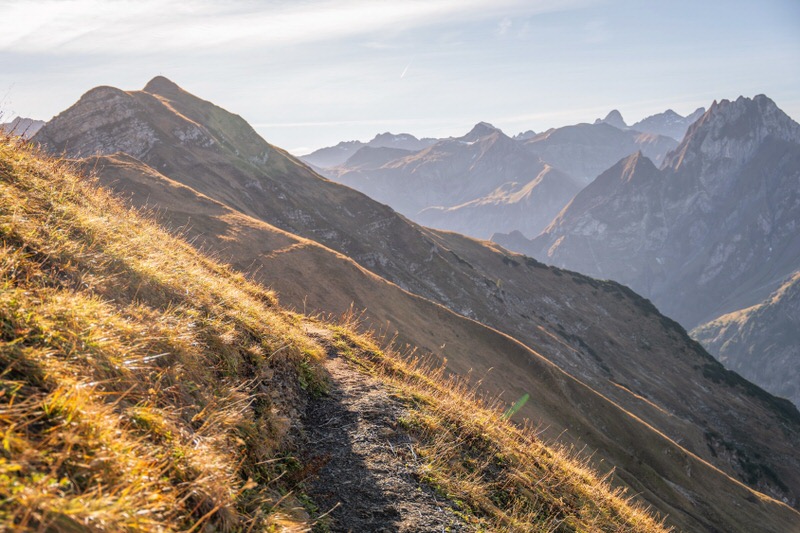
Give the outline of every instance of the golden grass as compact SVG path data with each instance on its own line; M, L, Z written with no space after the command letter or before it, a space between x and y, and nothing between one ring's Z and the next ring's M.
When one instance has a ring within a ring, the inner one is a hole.
M478 531L539 532L598 531L658 532L670 530L648 510L608 482L608 476L601 477L576 453L543 444L536 436L534 428L515 425L508 420L508 411L502 402L481 396L476 385L459 376L445 375L444 365L433 365L415 357L404 357L391 350L384 350L368 335L352 333L356 330L351 316L344 319L345 327L337 328L337 347L362 369L378 377L409 404L409 416L401 422L418 441L405 459L419 462L421 469L421 479L434 487L445 497L457 503L465 519Z
M46 531L304 531L313 526L282 477L292 466L290 428L308 397L324 392L320 345L302 332L306 318L280 310L275 295L203 255L69 169L63 162L47 159L9 137L0 141L0 529ZM378 347L347 324L335 327L336 347L383 380L411 405L403 424L418 440L407 458L421 464L421 479L458 502L464 517L477 531L663 531L662 525L568 454L542 445L531 432L504 421L498 404L488 405L458 381Z
M197 530L207 524L215 530L260 530L279 522L285 525L290 499L283 499L285 514L278 504L284 487L272 483L282 471L276 454L284 444L289 424L285 412L299 401L298 366L318 355L318 347L298 332L297 318L278 309L273 295L205 257L55 161L47 160L7 138L0 147L0 410L1 449L0 454L0 525L13 529ZM271 395L278 382L280 395Z

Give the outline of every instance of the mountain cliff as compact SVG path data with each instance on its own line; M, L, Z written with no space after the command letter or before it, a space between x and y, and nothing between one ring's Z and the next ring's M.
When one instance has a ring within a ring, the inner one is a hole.
M617 469L617 481L633 487L684 529L746 531L767 518L763 505L781 517L794 517L794 512L764 503L728 475L795 505L799 482L797 449L800 421L797 411L722 368L675 324L661 316L649 303L623 287L552 268L459 235L422 228L359 193L319 177L283 151L266 143L240 118L191 95L161 77L137 92L95 89L45 127L36 138L52 151L83 157L107 185L119 190L135 203L159 208L160 217L175 228L183 227L197 245L208 247L266 284L276 286L293 307L339 313L352 302L365 311L368 324L398 335L398 340L448 359L448 368L465 376L471 368L491 392L533 396L522 412L552 437L587 446ZM737 494L734 505L719 494Z

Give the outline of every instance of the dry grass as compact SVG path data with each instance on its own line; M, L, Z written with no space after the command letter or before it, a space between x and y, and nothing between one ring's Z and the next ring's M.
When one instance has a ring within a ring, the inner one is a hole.
M343 327L337 329L337 347L364 370L379 377L409 404L409 414L402 424L418 441L406 459L420 462L423 481L433 486L445 497L457 503L465 519L479 531L538 532L606 531L643 532L669 531L662 521L619 489L612 488L606 477L600 478L591 467L575 453L542 444L533 428L517 426L509 421L509 411L504 403L481 396L475 384L457 376L447 376L442 365L433 365L415 357L402 356L390 349L384 350L368 335L351 333L358 329L351 316L346 316Z
M285 458L292 445L289 429L310 393L324 389L319 345L303 333L303 317L281 310L273 294L203 255L66 168L5 137L0 146L0 529L46 531L306 531L310 526L307 515L299 509L281 475L297 461ZM382 379L413 406L404 424L419 441L411 453L423 466L423 480L458 502L466 520L478 531L663 531L663 526L566 453L545 447L529 432L504 421L498 405L486 405L458 381L379 349L350 325L336 326L338 348Z
M296 317L278 310L273 295L201 255L184 242L165 233L56 161L46 160L7 138L0 147L0 406L0 525L12 529L197 530L207 524L215 530L260 530L288 520L280 506L279 457L290 424L285 412L300 400L299 367L318 355L318 347L299 333Z

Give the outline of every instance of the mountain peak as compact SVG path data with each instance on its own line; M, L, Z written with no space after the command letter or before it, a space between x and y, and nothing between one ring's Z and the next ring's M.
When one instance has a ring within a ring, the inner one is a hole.
M684 139L677 149L665 159L665 165L676 168L708 155L713 160L718 159L724 152L729 165L738 166L749 160L755 150L765 138L770 137L800 144L800 125L783 112L772 100L762 93L751 98L741 96L733 101L728 100L714 101L708 110L689 129Z
M617 109L614 109L608 113L605 118L596 120L595 124L605 123L615 127L619 129L627 129L628 127L623 118L621 114Z
M164 76L159 75L150 80L143 89L144 92L163 96L171 93L182 92L182 89L176 84Z
M492 134L496 132L501 132L501 130L495 127L490 123L481 121L476 124L466 135L460 138L461 140L468 141L474 141L478 139Z

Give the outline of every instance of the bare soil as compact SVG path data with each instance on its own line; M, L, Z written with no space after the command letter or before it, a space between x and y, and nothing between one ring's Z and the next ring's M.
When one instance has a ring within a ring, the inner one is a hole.
M318 508L316 515L320 518L314 530L337 532L457 532L470 530L454 511L453 505L419 480L422 466L417 458L414 441L402 428L399 421L407 412L400 399L389 394L377 380L357 370L331 347L325 365L330 375L330 393L326 396L308 403L304 417L306 441L304 464L313 466L316 471L305 483L305 490Z

